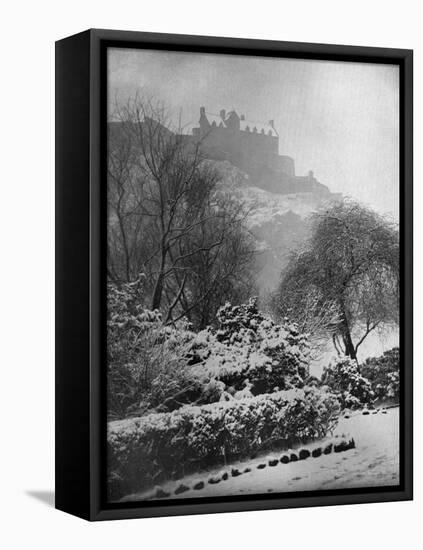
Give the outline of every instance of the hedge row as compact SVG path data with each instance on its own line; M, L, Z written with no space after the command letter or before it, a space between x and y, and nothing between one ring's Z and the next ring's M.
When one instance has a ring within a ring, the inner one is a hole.
M289 447L294 443L323 437L338 423L339 403L334 394L314 388L305 388L278 392L249 398L194 407L184 407L170 413L151 414L143 417L110 422L108 428L109 497L114 500L129 492L146 489L158 482L169 479L176 479L196 470L227 460L246 458L259 451L269 441L278 442Z

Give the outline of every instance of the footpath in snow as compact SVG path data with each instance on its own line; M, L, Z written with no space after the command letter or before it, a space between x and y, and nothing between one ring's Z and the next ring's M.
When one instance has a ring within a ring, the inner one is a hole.
M269 453L253 460L242 461L227 466L224 470L229 473L228 478L216 484L210 484L206 481L212 476L222 473L222 467L204 471L188 476L183 479L162 484L164 491L170 493L170 498L175 498L174 492L176 487L182 483L191 489L177 496L177 498L192 498L224 496L246 494L281 493L285 492L384 486L393 486L399 484L399 408L393 408L385 411L372 411L367 415L363 415L361 411L355 413L349 418L341 418L334 434L340 436L344 434L353 437L356 445L354 449L339 453L334 453L287 464L279 463L272 468L268 463L272 457L279 458L284 452ZM122 501L142 500L152 498L153 492L149 492L128 495ZM252 470L237 477L231 477L231 468L238 468L242 473L247 467ZM193 490L194 485L200 480L204 481L204 487L200 490ZM262 469L257 468L259 463L267 463L266 467ZM318 441L305 447L312 448L318 446Z

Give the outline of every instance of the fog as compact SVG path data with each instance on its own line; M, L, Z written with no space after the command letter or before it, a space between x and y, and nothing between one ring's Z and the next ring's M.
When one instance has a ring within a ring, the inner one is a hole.
M109 101L124 102L139 90L168 105L176 119L181 112L183 123L192 123L198 120L200 106L205 106L208 111L218 113L220 109L235 109L249 119L267 121L273 118L280 137L280 153L292 156L295 160L297 174L302 175L312 169L317 178L334 192L339 192L357 199L379 211L398 219L399 145L399 67L390 65L265 58L240 56L123 49L109 49Z

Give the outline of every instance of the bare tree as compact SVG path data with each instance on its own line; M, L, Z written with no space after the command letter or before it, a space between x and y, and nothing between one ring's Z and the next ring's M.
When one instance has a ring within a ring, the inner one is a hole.
M225 264L222 260L237 239L242 241L245 212L243 206L222 200L217 190L220 175L212 165L204 159L201 153L201 142L184 135L181 127L173 127L164 109L150 101L135 98L122 107L117 107L109 133L109 275L116 280L129 281L137 277L140 271L145 273L149 282L150 308L164 311L166 321L173 322L183 316L190 317L201 308L231 275L238 285L235 274L246 268L247 247Z
M232 205L232 211L226 198L217 198L219 205L220 216L214 220L214 224L206 223L198 227L194 237L198 240L197 244L198 252L186 259L185 266L189 275L189 280L187 285L193 306L190 310L185 307L183 311L188 312L188 318L200 329L212 323L219 308L226 302L240 303L256 292L255 278L253 274L253 266L256 253L254 240L251 234L244 229L239 205ZM217 233L225 236L220 246L212 248L206 246L198 247L198 243L212 243Z
M313 216L311 221L312 233L305 246L294 254L283 276L277 295L276 302L280 313L296 312L300 319L305 316L297 313L307 308L307 315L315 318L318 325L332 340L337 351L356 360L359 347L372 331L398 322L399 309L398 297L399 269L399 237L396 225L373 211L353 201L347 200ZM312 301L307 302L309 297L313 297Z
M112 280L130 282L138 277L136 254L142 254L145 244L141 236L143 221L139 214L141 205L138 199L142 188L142 177L137 169L137 158L135 145L132 133L128 131L122 123L111 123L108 129L108 214L109 221L108 234L108 266L109 276Z

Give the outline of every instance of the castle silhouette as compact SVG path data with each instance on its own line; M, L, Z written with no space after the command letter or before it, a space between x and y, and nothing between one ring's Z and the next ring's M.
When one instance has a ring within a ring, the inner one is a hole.
M249 176L253 184L270 191L285 194L289 193L310 192L326 195L331 193L325 185L318 182L311 170L306 176L296 176L295 171L295 164L294 159L288 156L279 154L279 135L272 119L266 123L247 120L244 115L240 115L234 110L227 112L223 108L218 115L206 112L205 107L201 107L198 126L191 127L191 137L196 141L201 140L201 148L204 156L213 160L229 162L243 171Z

